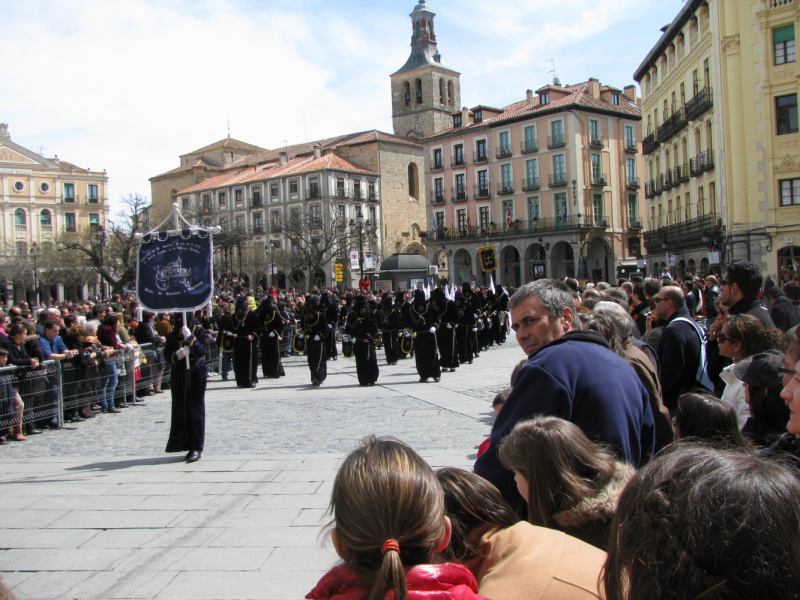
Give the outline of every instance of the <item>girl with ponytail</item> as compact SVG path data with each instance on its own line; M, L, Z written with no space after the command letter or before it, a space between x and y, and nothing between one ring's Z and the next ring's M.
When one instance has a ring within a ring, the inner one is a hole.
M337 553L345 563L328 572L305 598L315 600L420 600L434 596L439 600L481 600L474 576L464 566L448 563L437 563L437 555L449 545L452 530L450 520L445 514L444 494L441 486L429 465L412 449L398 440L370 436L345 459L335 479L329 509L333 519L330 524L332 541Z

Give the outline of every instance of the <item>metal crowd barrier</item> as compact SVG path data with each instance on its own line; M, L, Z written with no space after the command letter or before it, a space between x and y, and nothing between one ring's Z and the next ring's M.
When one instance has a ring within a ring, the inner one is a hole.
M19 394L25 405L22 423L27 423L57 417L60 425L63 416L60 371L56 361L46 361L36 368L11 366L0 368L0 380L4 383L10 383L12 388ZM0 406L8 407L8 411L3 410L0 414L0 430L5 430L12 426L16 425L12 398L0 398Z
M103 399L103 380L105 376L103 368L81 367L70 360L58 361L46 361L36 368L8 366L0 369L0 383L8 383L20 396L25 406L21 423L28 423L56 417L59 425L63 425L63 415L66 410L76 409L91 404L101 404ZM158 383L159 349L154 348L152 344L145 344L136 349L127 349L116 353L114 359L117 369L117 384L114 395L115 404L133 403L136 393ZM0 432L16 425L13 399L0 396ZM220 350L210 338L206 347L205 362L209 377L220 372ZM162 385L169 382L170 365L164 361L165 368L162 378ZM2 395L4 387L0 387Z

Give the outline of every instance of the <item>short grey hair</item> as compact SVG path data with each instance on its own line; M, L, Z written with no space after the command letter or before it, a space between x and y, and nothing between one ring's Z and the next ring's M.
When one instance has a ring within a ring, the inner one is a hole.
M543 307L547 308L551 319L556 319L562 316L565 308L575 309L575 302L569 287L565 282L559 280L547 279L541 279L524 285L517 290L510 299L509 304L509 309L514 309L530 296L538 296Z
M623 341L631 336L632 326L634 323L630 314L621 306L615 302L605 301L600 301L594 307L594 312L608 317L612 323L618 335Z

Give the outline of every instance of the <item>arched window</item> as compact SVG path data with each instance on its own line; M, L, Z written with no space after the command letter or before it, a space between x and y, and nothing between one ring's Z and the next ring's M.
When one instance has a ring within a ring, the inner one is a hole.
M422 91L422 86L421 81L420 79L416 79L415 83L416 95L416 100L417 104L422 104L423 102Z
M408 183L409 195L415 198L419 197L418 196L418 173L416 164L412 162L408 167Z
M448 104L453 104L453 90L454 90L452 81L448 81Z
M22 226L26 226L26 216L25 211L21 208L16 209L14 214L15 218L15 225Z
M445 86L444 79L440 79L439 82L439 98L440 104L444 105L445 103Z
M410 85L407 81L404 84L404 102L406 106L409 106L411 102L411 96Z
M45 226L52 226L52 219L50 211L47 209L43 209L40 214L40 225Z

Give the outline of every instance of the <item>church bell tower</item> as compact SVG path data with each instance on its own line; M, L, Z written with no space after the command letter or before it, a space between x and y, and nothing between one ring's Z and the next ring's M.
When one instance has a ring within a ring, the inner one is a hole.
M393 126L395 135L420 139L452 127L452 114L460 109L460 73L444 65L438 52L434 27L435 14L427 8L425 0L420 0L410 15L412 22L411 53L405 65L391 76Z

